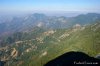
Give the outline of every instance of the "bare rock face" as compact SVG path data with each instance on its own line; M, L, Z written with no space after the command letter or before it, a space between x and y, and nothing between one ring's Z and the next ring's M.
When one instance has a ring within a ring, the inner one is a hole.
M81 25L80 24L76 24L74 27L74 28L78 28L76 29L81 28Z
M74 32L80 29L81 29L81 25L79 24L77 24L73 26L73 30Z
M18 56L18 52L14 47L11 53L11 55L13 58Z
M45 51L39 56L41 57L46 56L48 54L47 51Z
M51 30L50 31L44 32L44 35L48 36L53 34L57 31Z

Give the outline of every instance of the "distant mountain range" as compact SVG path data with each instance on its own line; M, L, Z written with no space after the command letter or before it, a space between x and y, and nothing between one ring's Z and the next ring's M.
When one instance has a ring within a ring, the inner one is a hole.
M42 27L54 29L63 28L67 28L71 27L76 24L85 25L90 24L98 20L100 20L100 14L93 13L83 14L79 15L75 17L68 17L60 16L62 17L51 16L47 16L43 14L36 13L22 17L7 17L3 18L5 17L0 17L0 34L9 34L15 32L25 31L29 31L33 29L33 28L37 26L38 27Z
M68 17L60 16L62 17L51 16L47 16L43 14L40 14L36 13L34 14L23 17L14 17L8 22L0 22L0 65L9 66L43 66L50 61L58 57L63 54L71 51L78 52L82 52L82 55L80 54L79 53L80 57L78 56L79 58L84 56L85 57L92 59L94 57L95 58L100 59L100 14L92 13L85 14L74 17ZM76 60L72 58L76 58L74 57L72 52L70 56L73 60L77 61L77 58L76 59ZM76 56L77 57L77 53L74 53ZM66 58L68 58L69 54L69 52L68 55ZM88 55L84 55L84 53L86 54ZM59 64L60 66L60 62L59 60ZM81 60L84 59L83 57ZM52 64L52 62L49 63ZM66 59L61 59L64 60ZM92 58L90 58L91 56ZM80 61L79 59L78 61Z

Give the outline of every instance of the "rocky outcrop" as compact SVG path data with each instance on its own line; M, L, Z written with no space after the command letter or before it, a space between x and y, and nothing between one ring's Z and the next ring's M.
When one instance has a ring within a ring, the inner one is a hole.
M18 56L18 52L14 47L11 53L11 56L14 58Z

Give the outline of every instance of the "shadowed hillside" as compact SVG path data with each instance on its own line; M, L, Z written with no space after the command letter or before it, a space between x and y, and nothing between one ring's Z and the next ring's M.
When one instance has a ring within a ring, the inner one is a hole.
M4 66L5 62L4 61L0 61L0 66Z
M80 52L70 52L66 53L50 61L46 64L43 66L64 66L71 65L75 65L79 64L87 66L88 65L92 66L99 65L100 64L100 60L89 56L87 54Z

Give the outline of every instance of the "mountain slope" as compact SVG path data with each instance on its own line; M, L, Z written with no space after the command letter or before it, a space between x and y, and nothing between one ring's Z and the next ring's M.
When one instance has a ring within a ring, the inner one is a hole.
M86 26L82 26L78 24L77 26L77 24L73 27L69 29L50 29L48 30L37 28L34 30L24 35L24 39L23 40L15 37L16 40L13 41L11 45L0 48L0 58L2 61L6 61L6 65L10 64L10 66L16 66L14 65L19 66L42 66L49 61L63 54L64 53L71 51L76 51L83 52L87 54L92 57L95 57L100 53L99 49L100 50L100 21L97 22L91 25ZM20 34L23 35L23 34L24 33ZM10 35L9 37L11 37ZM18 39L20 40L17 40Z
M100 20L100 14L92 13L85 14L76 16L77 17L68 17L60 16L62 17L51 16L47 16L43 14L34 13L34 14L29 15L22 17L13 17L8 19L10 20L7 20L4 22L1 21L0 26L0 34L2 35L3 33L3 35L12 33L17 32L22 32L23 30L23 32L32 30L34 27L38 26L39 27L43 27L50 28L54 29L67 28L71 27L76 24L85 25L93 23L98 20ZM1 19L4 20L6 19Z

